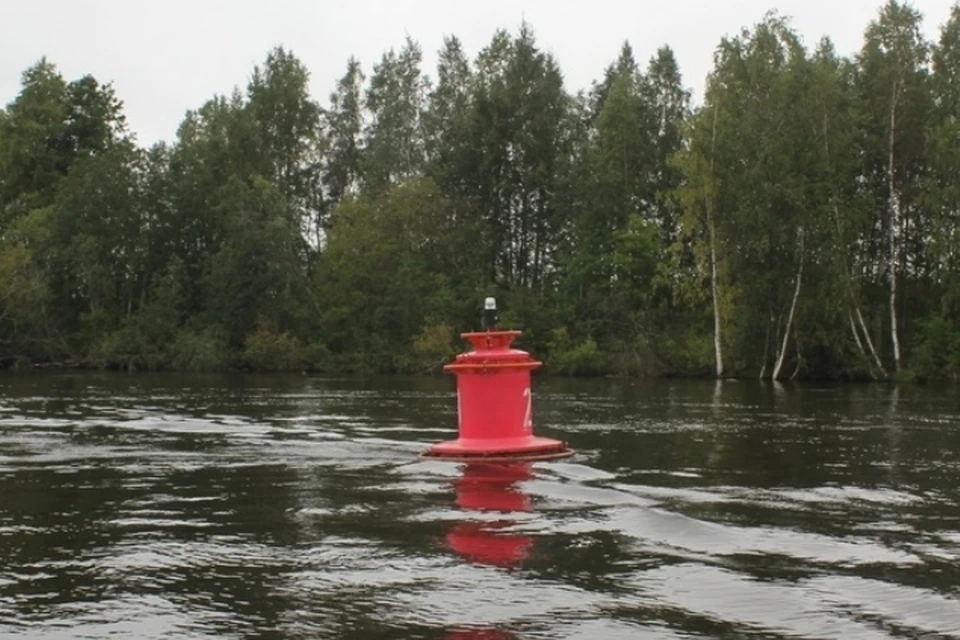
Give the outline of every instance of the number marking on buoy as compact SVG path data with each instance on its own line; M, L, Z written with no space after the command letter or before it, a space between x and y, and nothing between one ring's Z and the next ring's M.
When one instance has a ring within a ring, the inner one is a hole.
M528 387L523 390L523 395L527 400L526 408L523 425L525 429L532 431L532 394L531 389Z

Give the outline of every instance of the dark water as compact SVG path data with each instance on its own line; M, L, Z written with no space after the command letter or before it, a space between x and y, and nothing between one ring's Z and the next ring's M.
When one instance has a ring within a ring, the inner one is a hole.
M456 421L452 379L329 379L302 377L103 376L86 374L0 377L0 635L33 638L694 638L940 638L960 635L960 402L954 388L765 386L757 383L572 381L535 379L537 434L565 439L581 453L568 461L524 467L470 467L415 460L425 445L451 436Z

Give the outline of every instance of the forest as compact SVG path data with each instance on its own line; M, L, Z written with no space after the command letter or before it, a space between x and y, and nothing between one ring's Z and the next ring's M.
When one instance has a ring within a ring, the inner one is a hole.
M46 58L22 72L21 91L0 112L0 365L7 368L74 366L132 370L277 370L335 373L435 372L464 346L458 333L478 328L484 296L499 299L502 326L525 330L520 342L556 374L866 380L948 380L960 376L960 4L931 43L921 34L922 16L909 4L890 0L865 20L862 48L850 58L839 55L827 38L808 48L788 21L774 12L718 43L701 104L694 105L670 46L639 62L628 42L588 90L570 93L556 59L537 42L532 25L497 32L472 60L457 37L445 38L434 75L425 73L420 45L409 38L366 70L352 57L325 103L309 95L310 73L292 51L276 47L231 95L216 95L186 114L173 140L142 149L126 125L121 99L111 84L89 76L67 80Z

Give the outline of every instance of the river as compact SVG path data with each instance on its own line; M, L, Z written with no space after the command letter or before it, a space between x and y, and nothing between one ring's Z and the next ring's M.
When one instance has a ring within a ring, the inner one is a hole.
M434 378L46 373L0 376L0 636L32 638L427 638L431 639L590 638L935 638L960 636L960 397L955 387L775 385L756 382L585 380L534 377L536 434L565 440L579 453L571 459L533 465L461 465L416 459L426 445L455 436L456 404L452 378Z

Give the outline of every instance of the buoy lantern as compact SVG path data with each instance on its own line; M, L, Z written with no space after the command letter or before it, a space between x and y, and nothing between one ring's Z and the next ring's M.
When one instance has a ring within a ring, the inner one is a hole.
M512 348L511 344L523 332L515 330L496 330L496 302L488 297L484 312L484 331L460 334L474 346L472 350L458 355L453 363L446 365L444 369L456 375L459 433L458 439L434 445L420 456L425 459L439 459L457 462L503 462L553 460L571 456L574 452L561 441L533 436L531 371L542 365L524 351Z

